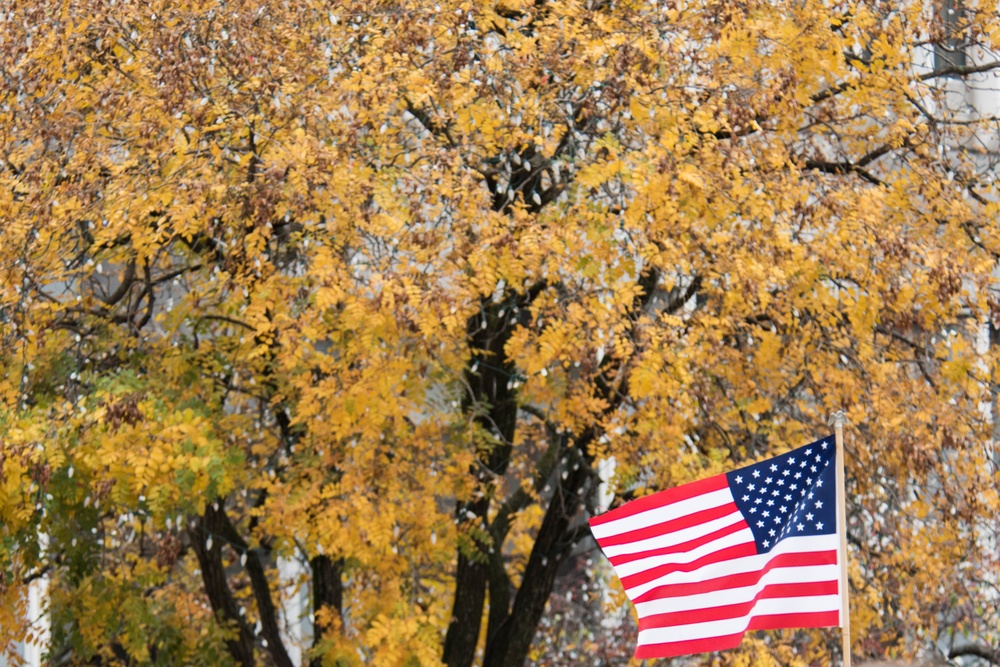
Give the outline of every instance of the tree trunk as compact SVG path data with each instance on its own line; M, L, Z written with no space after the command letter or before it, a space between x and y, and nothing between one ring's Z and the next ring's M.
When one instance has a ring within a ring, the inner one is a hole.
M317 612L324 607L329 607L335 610L339 618L343 621L343 590L342 575L344 562L342 558L335 560L325 555L319 555L310 560L312 575L313 610L316 620L314 624L313 647L317 647L330 633L332 628L318 622ZM314 656L310 662L310 667L321 667L322 661L321 656Z
M577 492L586 482L590 472L581 464L576 470L571 471L561 487L557 489L547 509L522 578L522 583L516 595L511 612L487 646L482 667L521 667L526 659L552 589L559 568L574 544L565 541L570 523L581 507L581 494Z
M508 467L517 421L517 401L509 382L516 369L505 357L504 348L517 323L517 316L512 313L512 306L534 298L542 288L536 285L524 295L516 295L501 304L484 301L479 312L468 321L467 328L473 347L478 351L471 359L465 377L471 392L463 397L463 410L474 415L477 426L494 438L489 447L477 442L470 443L478 448L479 463L469 470L484 493L479 500L459 505L456 511L458 521L464 521L470 512L485 530L489 513L489 494L485 491L494 484L494 477L503 475ZM490 546L476 541L475 548L479 553L468 554L459 549L453 612L445 640L443 660L448 667L470 667L474 659L482 624L482 617L490 571ZM492 545L498 550L501 545Z
M480 553L468 555L459 550L453 613L446 636L443 654L443 660L448 667L470 667L474 659L480 632L487 585L488 568L484 546L477 541L474 546ZM471 504L460 506L459 512L471 511L480 521L485 517L488 506L486 499L482 499Z
M237 635L226 640L227 649L235 662L243 667L254 667L254 636L241 616L228 584L222 558L222 530L216 524L210 507L192 534L193 547L199 562L204 588L213 611L221 624L235 627ZM208 541L211 536L213 543L209 549Z

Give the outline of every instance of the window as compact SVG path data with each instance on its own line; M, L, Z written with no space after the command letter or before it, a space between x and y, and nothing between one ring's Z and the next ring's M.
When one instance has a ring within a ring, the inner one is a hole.
M936 6L938 11L934 24L937 34L934 45L934 67L935 71L949 70L967 65L966 44L964 34L964 13L961 0L939 0Z

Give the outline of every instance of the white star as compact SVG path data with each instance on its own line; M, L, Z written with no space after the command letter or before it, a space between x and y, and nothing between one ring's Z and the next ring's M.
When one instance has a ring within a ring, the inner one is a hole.
M784 485L784 481L783 479L779 479L778 478L777 483L779 486L783 486Z
M818 455L815 457L815 461L818 463L822 461L822 459L820 455Z
M807 485L811 485L812 483L812 478L810 477L806 479L806 483Z
M807 460L803 460L800 464L800 468L804 468L807 464Z
M773 472L778 470L778 466L776 464L772 464L769 469Z
M792 499L792 495L790 494L786 494L784 498L787 501L791 501Z
M770 499L766 502L769 507L774 505L774 500Z
M816 466L810 466L810 469L812 473L816 473L817 471L817 470Z
M815 495L811 492L810 492L807 497L808 499L812 499L814 496Z
M745 495L741 498L743 502L747 502L749 500L750 496L749 495Z
M790 475L790 470L788 469L786 469L782 471L783 476L787 476Z
M822 479L818 479L816 483L817 488L823 487L822 486Z
M770 515L770 512L765 510L766 511L762 512L762 516L767 517L771 516Z
M781 517L777 516L775 516L774 519L775 523L780 523L781 521Z
M813 514L811 513L807 513L806 515L806 519L807 521L811 521L813 517Z
M788 461L789 464L794 464L795 462L795 458L789 458Z
M785 513L787 512L787 507L783 505L779 509L780 512Z
M780 493L781 492L777 489L775 489L772 493L773 496L778 496Z
M828 446L828 444L827 442L823 442L822 445L821 444L823 450L826 450Z
M762 495L766 494L768 492L768 488L766 486L761 488L759 493Z
M772 537L774 537L776 535L776 531L772 529L772 530L769 531L769 535Z
M756 513L756 508L754 507L752 507L749 509L750 513Z
M789 490L793 491L797 489L799 485L795 484L791 484L789 488Z
M797 530L801 532L804 528L803 524L799 523L797 526Z
M805 450L805 455L807 455L807 456L811 454L812 450L811 448Z
M822 501L817 501L816 504L816 508L818 509L822 509L823 503Z
M769 484L772 482L772 478L771 477L767 477L765 480L765 484Z
M757 498L755 501L755 504L761 504L762 500L761 498Z
M748 484L748 490L752 491L755 489L755 485L754 484L750 484L749 486Z
M816 527L817 529L822 530L823 526L823 524L822 522L818 522L816 525Z
M770 542L766 540L763 542L763 546L768 549Z
M802 473L800 472L796 472L794 477L796 478L794 479L800 479L802 475Z
M741 484L743 479L742 476L737 476L735 479L735 480L737 484Z
M759 526L757 527L762 527L764 526L764 522L762 521L758 521L757 525Z
M755 469L753 472L753 476L754 478L758 478L760 475L760 471Z

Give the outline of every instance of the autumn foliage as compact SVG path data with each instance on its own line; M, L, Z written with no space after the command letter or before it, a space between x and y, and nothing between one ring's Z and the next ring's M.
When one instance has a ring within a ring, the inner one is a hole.
M952 38L933 3L733 0L500 0L285 0L16 0L0 8L0 642L23 639L25 587L47 577L51 664L291 665L298 650L314 665L426 665L625 664L634 627L588 536L585 519L600 510L602 476L615 503L773 454L829 433L828 414L846 409L854 651L872 657L997 646L998 456L991 441L999 375L992 326L1000 323L996 120L963 105L962 90L992 80L1000 23L988 2L961 8L959 27L974 58L965 65L934 65L934 48ZM703 664L827 664L839 649L835 630L755 634L739 651L694 659ZM285 619L281 605L298 591L307 601L304 618ZM314 629L299 642L284 624Z

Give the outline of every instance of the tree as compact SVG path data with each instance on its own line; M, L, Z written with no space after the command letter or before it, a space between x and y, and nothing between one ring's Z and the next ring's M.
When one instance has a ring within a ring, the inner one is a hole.
M314 633L306 654L312 663L512 667L544 658L546 643L537 637L558 573L588 534L584 518L597 511L601 461L613 461L615 503L764 456L824 434L831 410L847 409L855 649L868 657L929 649L950 633L990 656L995 647L998 484L988 411L997 376L996 353L973 345L980 324L997 321L997 197L992 158L996 120L954 109L949 84L993 73L1000 25L986 7L962 12L976 64L931 69L934 44L956 38L937 29L933 11L914 3L614 2L271 2L70 0L19 4L6 10L0 41L2 77L0 361L4 641L23 631L15 616L26 581L49 576L52 663L291 665L295 648L284 632L280 602L291 584L309 592ZM836 643L816 632L763 634L723 660L826 660ZM301 577L281 581L278 558L301 561Z

